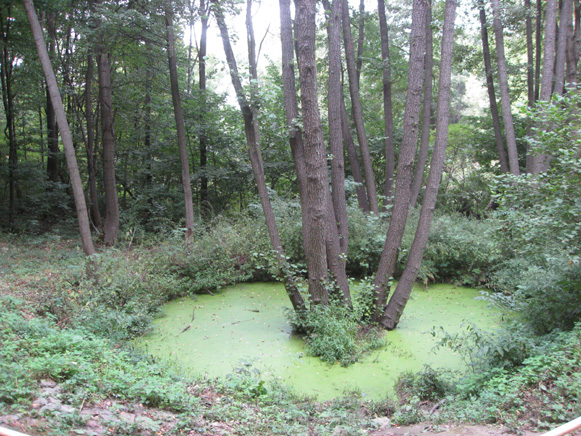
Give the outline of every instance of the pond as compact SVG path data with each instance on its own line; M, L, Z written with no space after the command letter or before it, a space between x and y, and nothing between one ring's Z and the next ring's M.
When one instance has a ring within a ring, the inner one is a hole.
M420 371L426 363L433 367L454 370L465 368L461 358L447 349L433 350L437 341L430 333L433 327L442 327L450 332L458 331L463 322L468 320L485 329L495 327L500 321L500 313L479 297L482 291L448 285L416 286L397 329L386 333L387 345L370 353L360 361L348 367L326 364L306 354L303 340L293 333L283 311L291 306L282 284L274 283L249 283L225 288L210 295L199 295L194 299L177 299L165 305L161 314L154 322L154 329L136 342L137 346L153 356L172 361L183 373L195 376L224 377L242 367L259 373L263 379L275 378L298 393L314 396L320 400L327 400L357 390L366 398L379 399L391 394L398 375L405 371Z

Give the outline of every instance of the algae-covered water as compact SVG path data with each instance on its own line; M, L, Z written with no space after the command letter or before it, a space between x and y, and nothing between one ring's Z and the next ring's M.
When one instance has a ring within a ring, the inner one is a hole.
M177 299L165 305L161 315L155 320L153 331L137 341L136 345L154 356L171 360L185 373L198 376L223 377L242 367L259 371L263 379L275 378L291 387L297 393L316 396L320 400L332 399L355 389L370 399L379 399L393 392L393 385L398 375L407 370L418 371L427 363L435 368L462 369L463 364L459 356L446 349L432 351L437 342L430 333L433 327L441 327L451 332L458 331L463 321L468 320L483 328L494 327L500 320L499 313L482 300L477 290L446 285L433 285L427 290L422 287L415 288L397 329L387 333L387 346L371 352L360 361L346 368L322 363L319 359L306 355L304 344L301 338L293 334L283 312L291 306L283 286L276 283L253 283L233 286L217 291L213 295L200 295L195 299Z

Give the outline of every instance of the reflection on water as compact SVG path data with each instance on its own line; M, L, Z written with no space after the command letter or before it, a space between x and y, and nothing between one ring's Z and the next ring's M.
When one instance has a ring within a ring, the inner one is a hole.
M313 357L307 356L301 338L293 333L283 313L291 307L283 285L276 283L252 283L229 287L210 295L200 295L195 299L177 299L165 305L161 316L155 320L153 331L137 341L137 345L156 357L168 358L187 374L221 378L242 366L259 370L263 378L275 377L299 393L317 396L321 400L337 397L345 392L357 390L369 398L378 399L392 393L394 383L398 375L407 370L418 371L427 363L435 368L462 369L463 365L459 357L448 350L432 351L436 342L430 333L432 328L441 326L451 332L457 330L466 319L483 328L492 327L499 322L499 314L484 301L476 299L480 294L477 290L446 285L435 285L426 290L422 287L415 288L397 329L386 333L388 345L384 348L373 351L360 361L346 368L337 365L328 365Z

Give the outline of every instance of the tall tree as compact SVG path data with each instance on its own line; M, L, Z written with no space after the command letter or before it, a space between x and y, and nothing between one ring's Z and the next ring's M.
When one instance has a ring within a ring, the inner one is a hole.
M207 167L207 158L208 138L207 138L204 120L206 111L206 63L207 41L207 33L209 24L209 12L205 0L200 0L199 9L201 16L201 29L200 42L198 54L199 72L199 88L201 96L200 125L199 145L200 153L200 169L201 173L200 184L200 200L203 211L208 200L208 178L206 173Z
M53 106L55 110L62 140L75 202L83 249L86 255L91 255L95 253L90 231L89 222L83 189L74 149L72 137L67 120L59 89L46 47L43 35L32 0L23 0L26 11L40 60L45 76Z
M191 242L193 235L194 219L193 202L190 179L189 160L187 148L184 117L181 102L179 87L175 46L175 42L173 18L173 5L172 1L167 1L165 9L165 20L168 61L172 99L173 104L181 166L181 171L182 187L184 196L186 227L185 239L187 243Z
M328 37L328 59L329 63L328 82L328 113L329 135L329 146L331 154L331 171L332 199L334 208L335 220L337 224L341 252L346 256L348 244L348 223L345 190L345 170L344 161L343 138L341 127L341 104L342 96L341 73L341 38L342 0L334 0L331 7L327 1L324 2L328 19L327 29Z
M557 94L562 95L564 91L565 82L567 43L568 39L567 36L572 19L573 9L573 0L563 0L561 10L558 32L558 41L555 64L555 76L554 93Z
M557 0L547 0L545 16L545 33L542 72L539 100L547 102L551 100L553 89L553 83L555 60L557 19L558 4ZM534 174L547 171L549 167L550 159L550 155L543 153L537 153L533 155L532 172Z
M412 21L410 39L410 51L408 75L408 86L403 125L403 134L398 161L394 200L389 226L384 246L374 281L375 303L375 311L372 317L372 321L382 323L384 308L386 304L390 281L395 271L395 267L408 215L411 192L411 186L413 171L413 165L418 137L418 128L422 94L426 40L426 28L428 3L423 0L414 0L412 11Z
M10 52L9 45L9 41L11 37L11 31L12 21L10 20L11 12L10 4L4 12L4 6L0 6L0 41L2 52L2 62L0 62L0 78L1 82L3 103L6 120L6 128L4 132L7 136L9 149L8 168L9 200L9 224L11 228L15 220L16 206L16 192L17 188L16 177L16 171L18 163L18 154L16 138L15 111L14 104L15 96L13 86L13 80L14 58Z
M492 118L496 144L501 170L504 174L509 171L509 167L505 149L496 97L494 85L493 74L490 52L487 26L485 8L483 0L478 1L481 32L481 38L486 79L489 101L491 117Z
M305 311L305 303L295 284L285 257L269 195L265 180L259 137L258 124L255 118L255 112L248 101L241 82L237 64L231 45L228 29L226 25L222 8L217 0L211 0L214 7L214 13L221 36L232 82L243 117L245 133L252 169L262 207L271 244L276 254L276 259L282 273L286 290L295 311Z
M91 213L94 225L99 229L103 226L98 202L98 197L96 179L97 174L95 146L95 135L92 88L93 84L94 62L92 49L89 47L87 57L87 67L85 85L85 115L87 132L85 145L86 149L88 170L88 184Z
M501 100L502 114L508 154L509 168L511 174L516 175L520 174L518 155L514 125L511 108L511 103L508 82L508 73L504 48L504 41L503 30L499 0L491 0L491 4L493 13L493 23L495 35L496 50Z
M427 185L421 210L419 222L404 271L384 313L382 320L382 325L389 329L394 329L398 323L408 300L419 269L429 235L446 155L449 118L449 109L452 61L454 40L454 26L456 6L456 0L446 0L444 18L444 25L442 39L437 111L436 137Z
M363 165L363 169L370 211L379 214L378 202L375 184L375 180L367 135L364 123L360 96L358 82L353 40L351 30L348 5L347 0L343 0L342 22L345 53L348 75L353 117L356 128L357 134Z
M47 174L48 180L53 183L48 185L48 189L52 189L54 183L59 183L59 155L60 151L59 147L58 128L54 109L52 105L50 96L47 89L46 116L48 145L47 150ZM46 22L48 38L48 50L51 61L56 58L56 38L57 40L55 21L55 15L53 10L46 13Z
M389 34L385 9L385 4L384 0L378 0L378 14L379 18L382 60L383 107L384 115L384 131L385 139L384 143L385 153L385 170L384 193L385 200L384 207L392 202L393 179L395 168L395 154L393 136L393 120L391 76L391 59L389 45Z
M430 0L430 6L427 13L426 38L426 47L424 69L424 82L423 87L424 91L422 119L422 129L419 149L412 185L411 192L410 207L415 207L421 188L423 182L425 169L428 158L430 133L431 131L432 96L433 57L432 19L432 9Z
M104 30L100 19L94 19L97 32L97 39L95 49L97 60L99 87L99 101L101 128L103 171L103 183L105 191L105 218L103 230L104 243L111 246L115 243L119 227L119 208L116 179L115 158L115 142L113 108L111 66L110 55L105 42Z

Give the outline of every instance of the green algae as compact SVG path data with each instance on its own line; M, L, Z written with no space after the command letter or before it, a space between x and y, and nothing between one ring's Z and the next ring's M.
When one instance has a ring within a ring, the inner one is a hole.
M446 349L432 351L437 342L430 333L433 328L441 327L451 332L457 331L466 319L483 328L496 326L500 321L499 313L489 307L487 302L477 298L481 294L477 290L446 285L433 285L427 290L422 287L415 288L397 329L386 333L388 345L370 353L358 362L348 367L326 364L306 354L303 339L293 334L283 312L291 307L282 284L273 283L252 283L228 287L212 295L200 295L195 299L177 299L165 305L161 316L155 320L153 331L137 341L136 345L156 357L172 360L180 370L193 376L222 377L242 367L260 371L262 378L273 378L290 386L296 393L314 396L321 400L331 399L356 390L370 399L379 399L393 393L393 386L398 375L405 371L420 371L426 363L433 367L454 370L463 370L463 363L459 356Z

